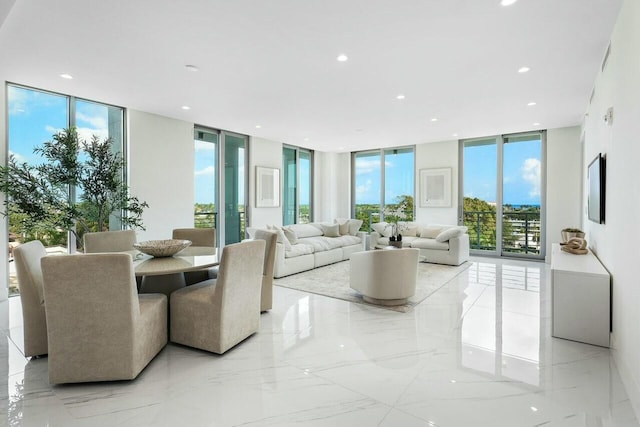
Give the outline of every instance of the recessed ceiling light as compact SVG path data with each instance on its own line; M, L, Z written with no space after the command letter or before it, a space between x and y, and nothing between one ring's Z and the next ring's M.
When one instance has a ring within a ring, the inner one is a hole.
M183 105L181 108L184 110L189 110L192 108L186 105Z
M437 122L438 120L438 118L434 117L429 120L432 122Z
M533 126L540 126L540 123L539 122L535 122L534 124L533 122Z
M340 62L346 62L348 60L348 56L344 54L340 54L336 59Z
M262 126L258 124L259 125L254 126L259 129L262 127Z
M524 66L518 69L518 73L525 73L531 70L529 69L531 68Z
M309 138L304 138L304 141L309 141Z
M534 106L538 103L531 101L533 102L530 102L526 105L529 106Z
M536 412L538 411L538 408L537 408L533 406L530 407L531 411Z
M457 137L458 135L459 134L455 133L451 135L454 137Z
M188 64L184 66L186 67L185 68L190 71L195 72L199 71L199 68L197 66L189 64Z
M518 0L501 0L501 3L499 3L503 6L508 6L513 4Z
M401 100L405 99L405 95L403 94L399 94L395 97L399 100Z
M338 147L338 150L344 150L344 148L345 147L342 146Z
M73 76L69 74L65 73L59 75L61 76L59 77L70 80L73 79Z

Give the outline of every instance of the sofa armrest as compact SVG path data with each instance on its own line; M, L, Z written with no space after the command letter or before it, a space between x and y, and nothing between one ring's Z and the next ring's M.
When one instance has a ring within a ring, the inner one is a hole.
M450 253L454 253L462 255L462 259L468 259L470 250L469 235L465 233L457 237L452 238L448 241L449 243L449 249Z
M370 234L369 239L370 237L370 244L369 242L370 249L376 248L374 247L379 244L378 241L382 236L377 232L376 231L372 231Z

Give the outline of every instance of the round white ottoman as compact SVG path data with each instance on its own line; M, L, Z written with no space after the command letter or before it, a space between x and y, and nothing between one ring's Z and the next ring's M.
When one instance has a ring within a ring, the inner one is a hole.
M419 249L413 248L404 248L402 249L387 249L358 252L351 255L350 262L350 287L361 294L366 302L381 305L398 305L405 304L410 296L415 295L417 271L419 256Z

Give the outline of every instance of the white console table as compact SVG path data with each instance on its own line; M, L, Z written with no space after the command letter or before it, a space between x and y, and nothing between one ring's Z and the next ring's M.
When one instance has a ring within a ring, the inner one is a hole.
M559 244L553 244L552 249L551 263L552 295L552 336L600 346L609 347L610 325L610 300L611 296L610 275L600 262L590 251L585 255L577 255L561 252Z

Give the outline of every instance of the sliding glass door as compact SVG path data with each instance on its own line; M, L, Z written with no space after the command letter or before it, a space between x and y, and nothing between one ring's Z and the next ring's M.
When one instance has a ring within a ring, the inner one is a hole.
M223 204L224 226L219 231L221 235L221 241L225 241L225 245L239 242L244 238L245 232L246 213L245 209L246 203L245 197L248 193L246 188L247 154L248 137L244 135L234 134L227 132L222 132L224 165L223 174L223 190L224 199Z
M283 153L283 225L299 223L309 223L311 220L312 180L312 173L313 151L297 147L283 146Z
M361 230L369 232L371 224L383 221L387 210L387 220L413 221L414 215L414 147L404 147L352 153L352 168L355 172L352 179L353 217L364 221Z
M468 227L472 252L500 256L539 258L544 258L544 184L545 136L544 131L461 141L460 150L460 180L461 186L459 208L461 214L459 221Z

